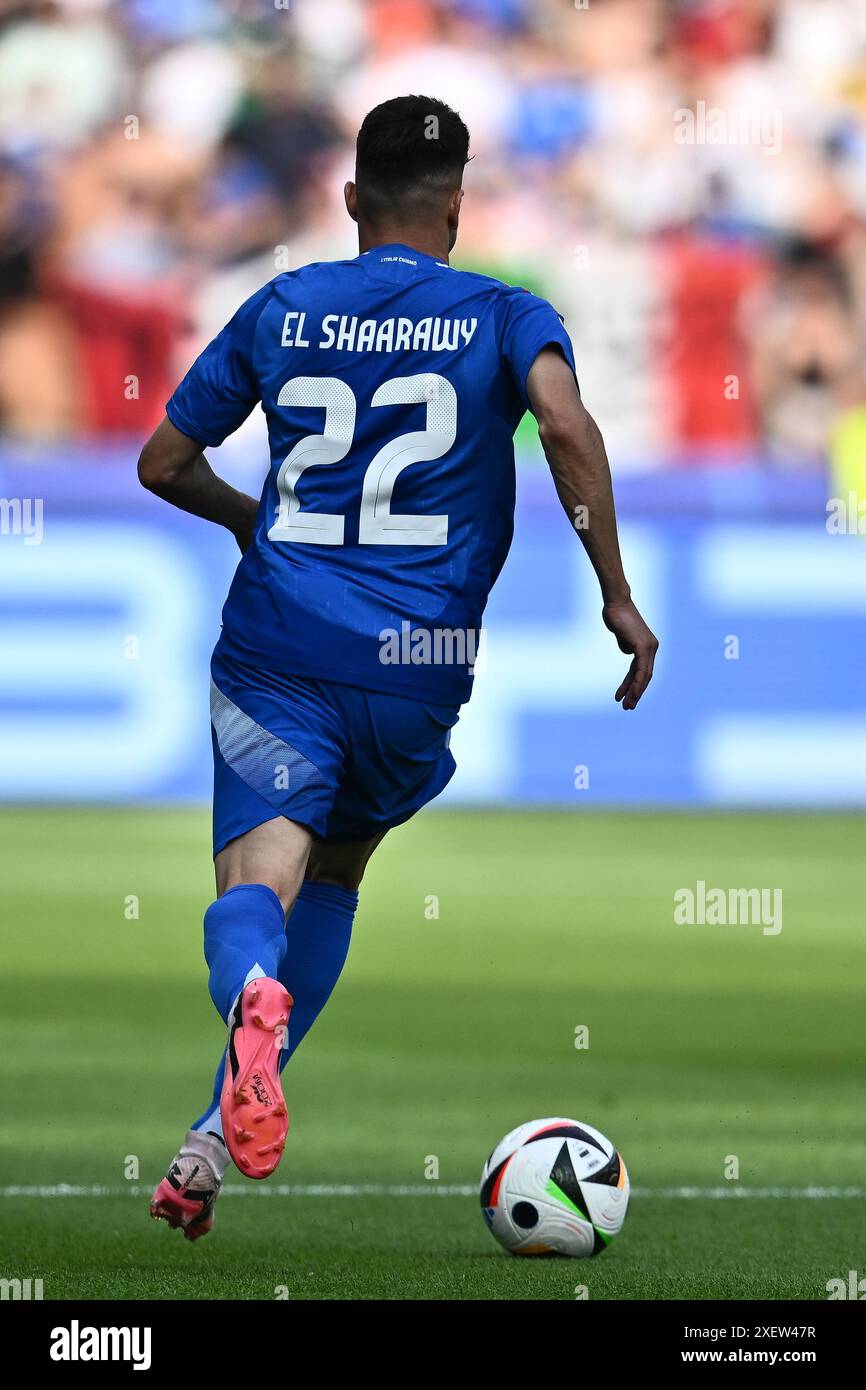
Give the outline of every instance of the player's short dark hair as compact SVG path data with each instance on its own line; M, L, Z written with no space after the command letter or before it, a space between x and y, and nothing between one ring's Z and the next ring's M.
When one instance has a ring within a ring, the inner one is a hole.
M374 221L385 215L430 203L444 192L460 186L465 165L468 161L469 131L458 113L443 102L426 96L408 95L389 100L372 109L365 117L357 137L356 180L360 210Z

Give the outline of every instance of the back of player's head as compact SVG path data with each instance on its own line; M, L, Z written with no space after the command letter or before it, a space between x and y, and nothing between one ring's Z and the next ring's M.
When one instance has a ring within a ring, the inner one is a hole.
M458 113L441 101L426 96L408 95L384 102L368 112L357 136L356 178L359 206L363 214L374 223L402 214L418 215L435 208L442 198L461 186L464 167L468 160L469 131Z

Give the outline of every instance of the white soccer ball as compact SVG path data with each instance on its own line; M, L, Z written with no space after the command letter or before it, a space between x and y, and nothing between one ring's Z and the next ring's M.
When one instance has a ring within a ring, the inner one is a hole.
M481 1210L494 1237L510 1252L517 1255L559 1255L579 1258L599 1254L621 1230L627 1210L630 1190L625 1164L613 1144L593 1126L565 1118L548 1118L525 1123L508 1133L493 1151L483 1169L480 1190Z

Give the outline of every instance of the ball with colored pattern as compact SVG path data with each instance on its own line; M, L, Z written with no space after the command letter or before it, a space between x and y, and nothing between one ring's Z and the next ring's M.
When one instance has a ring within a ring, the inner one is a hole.
M491 1153L482 1173L480 1196L482 1211L491 1232L504 1248L515 1255L556 1255L580 1258L599 1254L622 1229L629 1201L629 1182L624 1162L613 1144L592 1125L563 1118L549 1118L526 1123L509 1132Z

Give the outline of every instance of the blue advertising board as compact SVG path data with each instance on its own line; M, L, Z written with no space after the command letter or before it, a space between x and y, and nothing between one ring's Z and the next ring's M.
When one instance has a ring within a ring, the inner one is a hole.
M487 609L485 655L452 742L459 770L443 800L453 803L866 806L866 538L827 533L824 480L768 477L753 470L625 477L619 488L623 552L635 597L662 642L654 683L637 712L624 714L612 697L628 663L602 625L595 580L542 468L521 468L517 527L512 553ZM0 798L35 800L163 801L208 799L211 779L207 666L222 603L237 557L231 537L156 501L138 487L132 453L79 451L60 460L0 453Z

